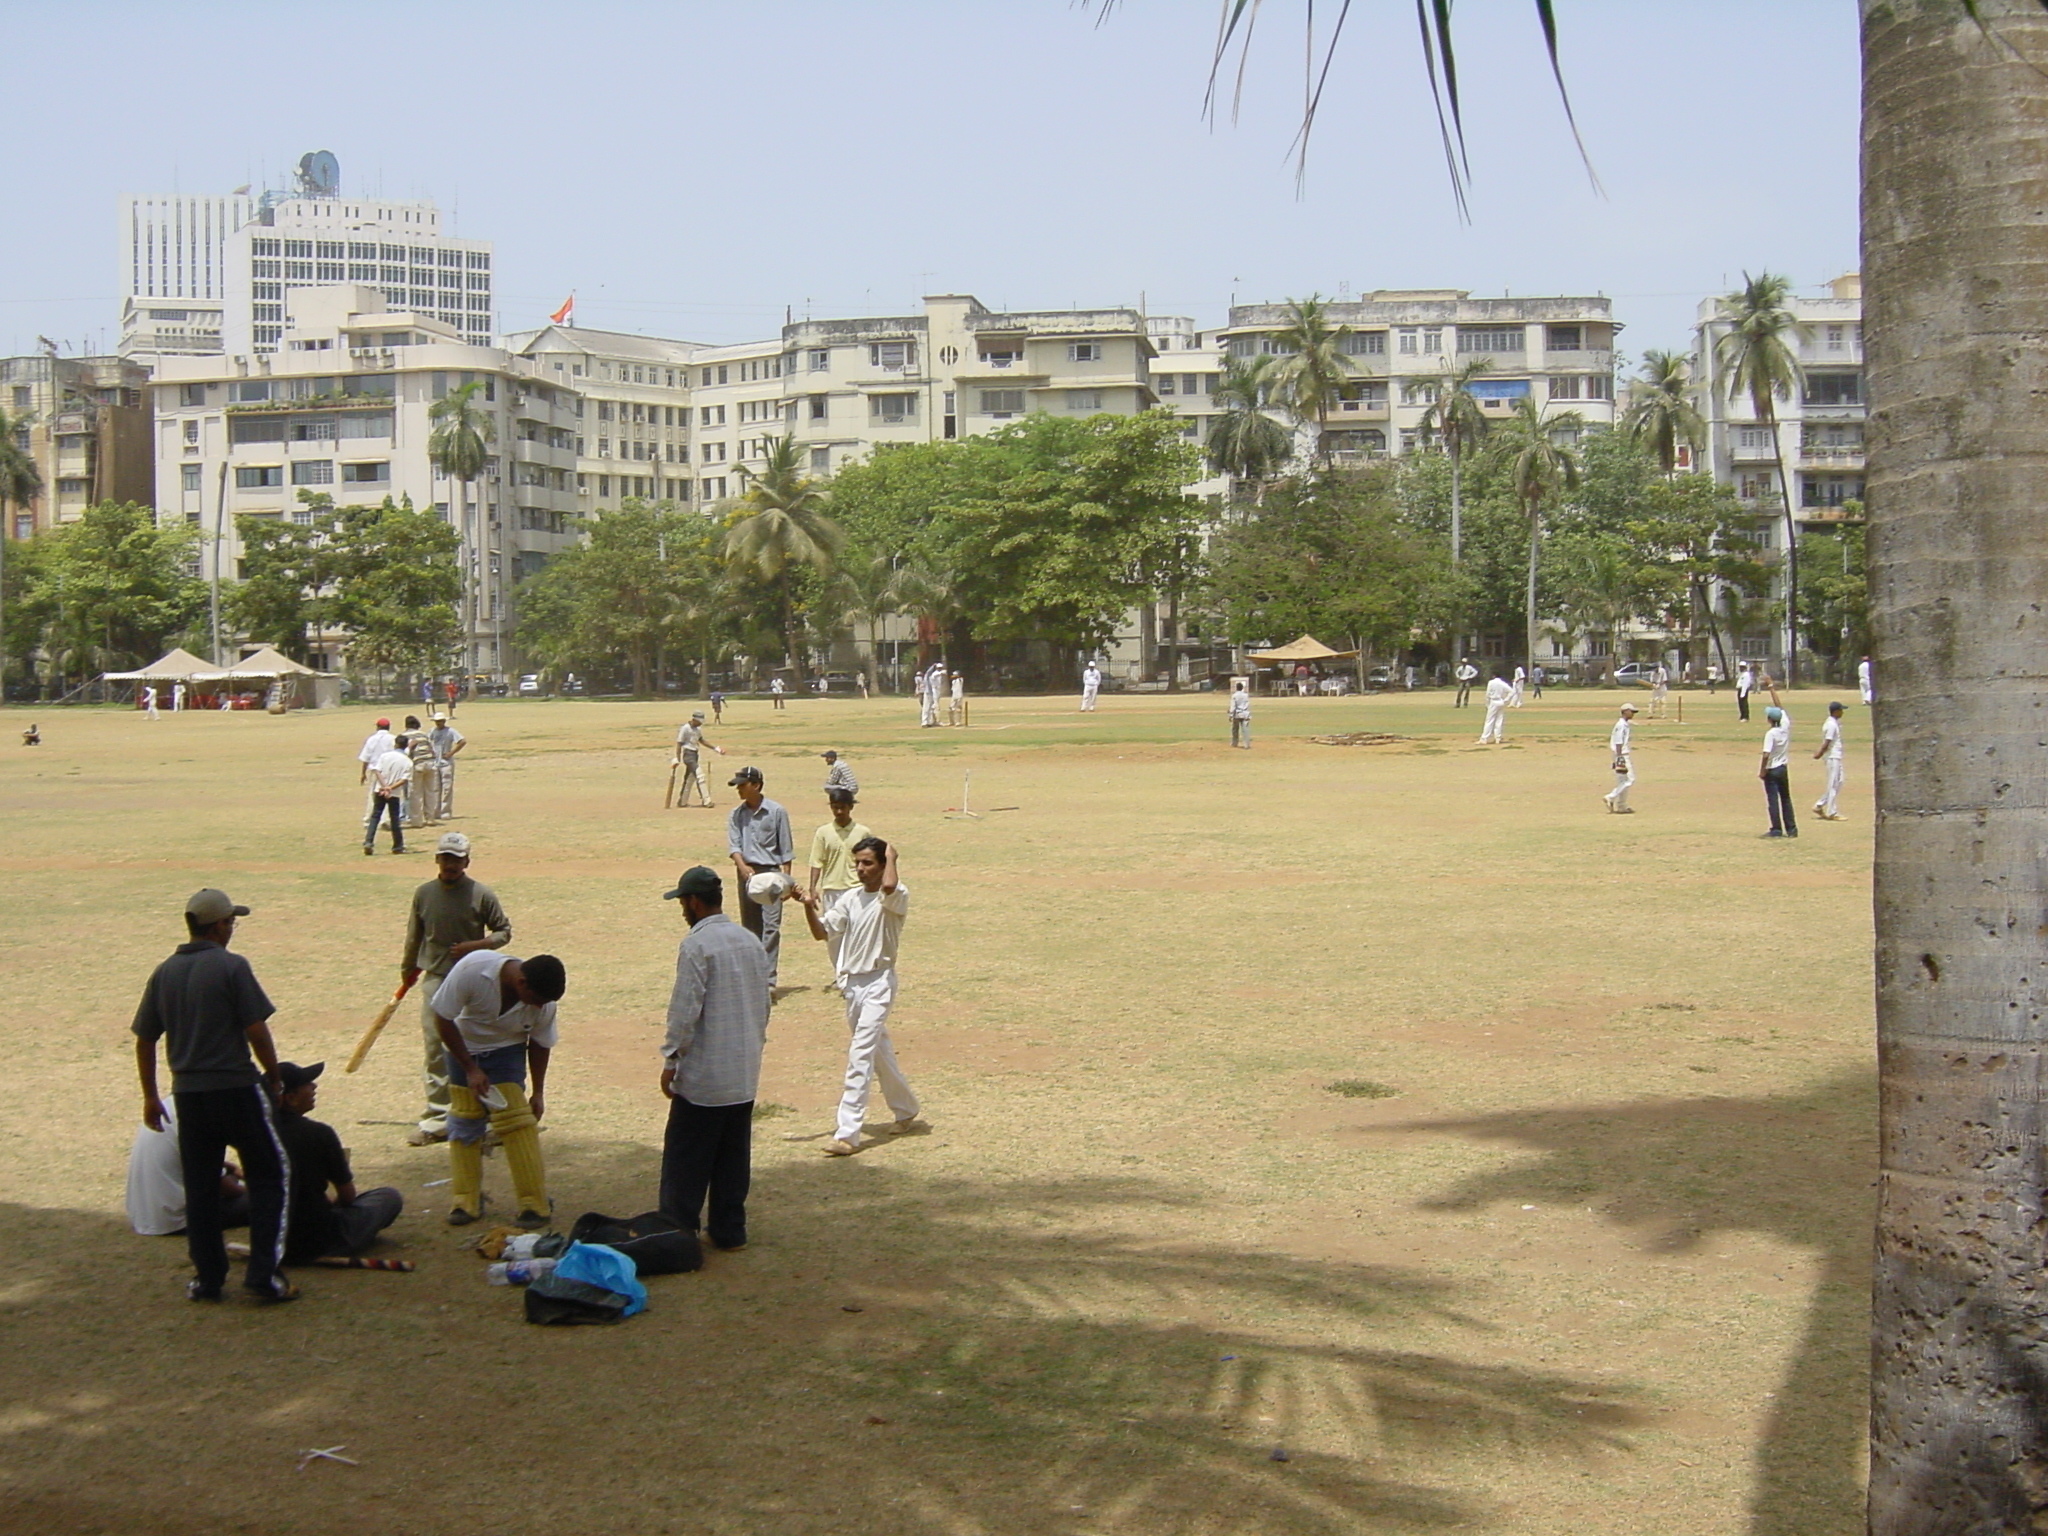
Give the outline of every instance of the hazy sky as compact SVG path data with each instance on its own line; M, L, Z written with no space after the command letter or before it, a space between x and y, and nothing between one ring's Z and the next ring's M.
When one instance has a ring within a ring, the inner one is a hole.
M125 192L214 191L281 182L304 150L332 149L347 193L438 200L457 234L495 241L502 326L536 325L573 288L581 324L715 342L770 335L785 316L900 312L925 292L966 291L999 308L1137 303L1219 324L1229 303L1397 287L1612 296L1627 353L1686 344L1696 303L1752 270L1784 271L1805 292L1856 264L1856 20L1851 0L1558 0L1567 78L1605 197L1588 187L1551 86L1529 0L1470 0L1458 9L1473 185L1471 224L1460 224L1442 166L1408 0L1355 0L1299 195L1288 152L1302 94L1301 0L1268 0L1236 125L1201 119L1216 0L1124 0L1106 21L1066 0L738 0L328 4L77 1L10 12L0 78L13 135L0 237L0 356L31 351L40 332L81 350L118 335L117 198Z

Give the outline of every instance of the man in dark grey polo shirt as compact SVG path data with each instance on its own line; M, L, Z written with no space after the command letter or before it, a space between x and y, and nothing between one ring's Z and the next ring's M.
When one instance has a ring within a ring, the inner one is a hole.
M278 1060L266 1020L275 1012L246 959L227 950L238 917L250 912L217 889L204 889L191 896L184 912L190 940L155 969L132 1022L144 1124L161 1131L165 1115L157 1081L157 1041L166 1038L187 1202L186 1236L196 1275L187 1287L190 1300L219 1301L230 1268L221 1225L220 1171L227 1148L233 1147L241 1162L250 1204L250 1254L244 1285L262 1301L289 1301L299 1294L282 1274L289 1173L286 1154L273 1121L272 1100L279 1090Z
M754 903L746 894L746 884L752 875L776 870L788 877L795 853L788 815L780 804L764 797L762 772L755 766L742 767L728 782L738 790L740 802L729 815L729 850L739 886L742 925L759 939L767 958L771 990L777 982L782 909L779 903L765 906Z

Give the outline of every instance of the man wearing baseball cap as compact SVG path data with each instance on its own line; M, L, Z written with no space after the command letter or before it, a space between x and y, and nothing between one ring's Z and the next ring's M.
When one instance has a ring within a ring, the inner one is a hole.
M504 948L510 941L513 928L494 892L467 875L473 846L465 833L451 832L442 835L436 847L436 876L413 892L400 970L402 984L409 989L423 976L421 1023L424 1051L422 1079L426 1103L417 1126L407 1139L409 1145L422 1146L447 1140L449 1103L448 1054L431 1001L455 963L473 951Z
M250 1255L243 1285L262 1301L294 1300L299 1293L283 1276L288 1165L273 1119L272 1097L279 1088L279 1065L267 1021L274 1010L246 959L228 950L238 917L250 914L219 889L195 892L184 908L189 939L153 971L132 1022L144 1125L162 1130L165 1109L158 1092L157 1041L166 1039L187 1203L186 1242L196 1273L186 1293L194 1301L219 1301L230 1269L222 1231L220 1174L226 1150L234 1148L244 1173L250 1204Z
M843 790L852 795L858 795L858 782L849 765L835 749L827 749L820 755L828 765L828 774L823 787L828 796L835 790Z
M1627 702L1621 706L1618 719L1610 734L1610 746L1615 785L1603 798L1610 813L1633 814L1627 802L1629 791L1633 784L1631 743L1633 715L1638 711L1635 703Z
M282 1091L276 1125L290 1168L290 1204L286 1261L297 1266L331 1255L361 1254L397 1218L403 1207L402 1195L393 1187L357 1191L345 1149L331 1126L312 1119L324 1062L304 1066L286 1061L277 1067Z
M724 915L721 878L706 866L686 870L664 900L676 900L691 927L678 952L662 1055L661 1085L668 1104L661 1169L659 1209L693 1234L702 1221L713 1244L728 1251L746 1246L746 1201L750 1186L751 1121L770 1006L770 975L761 943Z
M777 982L782 912L780 904L760 905L751 899L745 886L752 875L776 870L788 877L795 852L787 811L778 803L765 797L761 770L746 765L727 782L738 791L740 803L730 812L728 827L729 853L738 879L742 924L759 940L767 958L771 989Z
M367 736L359 752L359 784L367 783L370 769L374 762L395 744L389 717L379 717L372 732Z
M722 756L725 750L710 743L703 733L704 712L694 710L688 722L679 728L676 738L676 761L684 770L683 784L676 800L677 809L689 806L688 796L694 783L702 805L708 808L712 803L699 763L700 748L707 747Z

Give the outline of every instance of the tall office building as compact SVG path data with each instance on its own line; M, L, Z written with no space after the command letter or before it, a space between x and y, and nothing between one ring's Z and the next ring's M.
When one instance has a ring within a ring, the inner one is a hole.
M350 283L377 287L391 308L430 316L452 327L468 345L489 345L494 321L491 245L446 234L435 204L343 197L337 160L323 150L301 158L292 186L260 195L129 197L122 200L124 305L121 356L248 354L276 351L285 329L285 293L302 288Z

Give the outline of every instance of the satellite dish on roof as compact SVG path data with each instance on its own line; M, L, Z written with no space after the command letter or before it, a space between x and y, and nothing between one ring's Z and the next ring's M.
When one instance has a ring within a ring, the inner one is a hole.
M303 155L298 163L297 175L300 195L308 197L329 198L339 196L339 170L337 158L330 151L322 150Z

